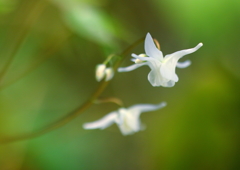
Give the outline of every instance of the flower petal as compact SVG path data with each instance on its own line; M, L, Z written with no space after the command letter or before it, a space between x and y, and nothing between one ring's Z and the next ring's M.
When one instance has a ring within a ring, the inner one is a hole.
M135 58L131 58L130 60L135 63L136 59Z
M153 58L149 57L144 57L137 55L133 53L131 56L137 59L144 61L155 60Z
M139 118L132 114L130 110L128 109L121 108L120 110L119 108L119 120L120 120L118 124L119 128L123 135L129 135L134 133L140 130L141 130L141 122Z
M183 50L173 53L169 55L166 55L163 61L163 63L160 69L160 71L163 77L170 80L177 82L178 81L178 77L175 72L175 70L178 60L185 55L192 53L199 49L199 48L204 44L200 43L195 47L190 49Z
M160 60L160 61L163 60L163 56L162 52L158 49L154 43L154 42L150 34L151 33L147 33L145 40L144 46L146 54L150 57Z
M142 63L138 64L134 64L130 66L126 67L122 67L118 68L118 72L128 72L136 69L142 66L147 65L147 63Z
M187 60L183 62L178 62L176 66L176 67L181 68L185 68L191 65L191 61L189 60Z
M125 109L123 108L119 109L120 119L123 120L119 122L122 122L118 124L119 128L123 135L128 135L132 134L141 130L143 130L143 126L139 117L142 112L154 111L163 107L166 106L166 103L164 102L161 103L156 105L148 104L138 104L128 108L129 109Z
M161 86L166 87L173 87L175 85L175 81L171 80L168 81L161 84L163 85Z
M139 104L131 106L128 110L136 117L137 117L143 112L147 112L152 111L165 107L167 105L166 102L162 102L160 103L155 105L153 104Z
M102 118L96 121L88 123L83 124L83 128L86 129L104 129L108 127L119 120L116 119L118 119L118 115L116 111L115 111L113 112L112 112L108 114Z
M179 51L176 52L165 56L164 60L166 61L172 58L175 58L175 61L177 58L177 60L184 56L188 54L190 54L196 51L201 47L204 45L201 43L198 44L198 45L193 48L189 49L187 49Z
M177 62L170 62L162 64L162 68L161 66L160 71L163 77L165 78L173 81L176 82L179 80L178 77L175 72L175 67L176 69Z
M141 57L135 54L131 54L133 55L131 56L141 60L145 60L146 65L148 65L149 66L151 70L149 74L148 73L148 78L149 82L153 85L151 86L160 86L164 84L168 84L167 83L169 80L165 78L161 75L160 70L162 63L158 60L154 58L148 57Z
M159 71L155 70L152 69L148 75L148 79L152 86L156 87L157 86L161 86L161 79L162 79Z

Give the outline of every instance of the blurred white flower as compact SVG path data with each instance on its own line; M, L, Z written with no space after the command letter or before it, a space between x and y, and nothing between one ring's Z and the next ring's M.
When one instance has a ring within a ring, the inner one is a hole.
M150 104L140 104L134 105L128 108L120 108L119 110L111 112L102 118L96 121L88 123L85 123L83 126L84 129L104 129L108 127L114 123L116 123L118 126L123 135L128 135L132 134L141 130L143 130L143 126L141 123L140 118L140 114L143 112L153 111L161 108L166 106L166 105L165 101L161 103L156 105Z
M138 55L134 54L131 56L135 58L131 61L133 61L136 63L132 65L124 68L119 68L118 71L121 72L126 72L131 71L135 69L144 65L148 65L149 66L151 70L149 74L148 75L148 79L152 86L159 86L170 87L174 86L176 81L178 81L178 77L175 72L175 67L184 68L191 64L192 63L188 60L182 63L178 63L178 60L183 57L183 56L194 52L198 50L203 44L199 43L196 47L189 49L178 51L174 53L167 55L164 58L162 52L156 47L150 34L149 32L146 36L145 41L145 46L144 46L147 57L143 56L143 54Z
M96 79L98 82L101 81L105 76L105 81L108 81L112 79L114 75L114 72L113 68L110 67L108 68L107 69L105 64L98 64L96 68Z

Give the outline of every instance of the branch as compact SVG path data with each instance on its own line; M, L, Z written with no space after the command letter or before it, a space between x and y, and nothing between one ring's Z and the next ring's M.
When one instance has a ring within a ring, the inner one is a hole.
M32 132L21 135L9 137L4 137L0 138L0 144L4 144L17 141L31 139L42 135L56 129L61 127L65 125L69 122L76 118L78 116L91 106L93 105L95 101L102 93L105 89L109 83L111 81L103 81L105 80L101 81L98 87L95 92L91 95L87 101L81 105L76 109L68 114L64 117L53 123L48 126L34 132ZM116 71L119 66L126 57L128 53L130 53L131 50L140 43L143 42L144 38L141 38L130 46L120 54L118 55L120 56L118 61L115 63L114 67L114 71Z

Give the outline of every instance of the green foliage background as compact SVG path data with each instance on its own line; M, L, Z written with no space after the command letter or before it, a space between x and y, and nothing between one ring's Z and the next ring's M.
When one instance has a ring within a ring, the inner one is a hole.
M82 123L93 121L116 109L116 105L109 103L93 106L74 120L65 126L34 139L7 144L0 146L0 170L23 170L80 170L90 170L94 169L115 170L152 170L161 169L165 170L220 169L233 170L240 169L240 133L240 93L239 89L240 81L240 58L239 54L240 44L240 1L234 0L171 0L167 1L161 0L118 0L0 0L0 137L12 136L31 132L50 124L75 109L85 101L98 86L94 73L95 66L103 61L109 54L121 52L138 39L144 37L148 31L160 42L163 53L168 54L183 49L191 48L203 41L204 46L195 53L184 57L181 61L191 59L192 65L185 69L176 69L180 80L173 88L152 87L146 78L150 68L144 67L128 73L117 73L102 97L114 96L122 99L127 107L137 103L158 103L164 100L168 103L167 107L158 111L146 113L141 116L142 121L147 125L147 129L131 136L123 137L115 125L103 130L82 130ZM142 43L132 51L138 54L144 52ZM121 66L128 66L130 62L130 55Z

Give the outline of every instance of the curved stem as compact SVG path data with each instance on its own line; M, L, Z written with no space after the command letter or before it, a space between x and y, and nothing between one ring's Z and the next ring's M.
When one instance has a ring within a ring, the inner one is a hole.
M118 99L120 98L110 97L106 97L108 98L100 98L96 99L94 103L96 104L107 103L113 103L121 107L125 106L124 105L122 101L123 100Z
M53 130L63 126L75 118L79 115L84 111L90 107L94 102L101 94L105 89L109 83L111 81L103 81L105 80L101 81L98 87L94 93L92 94L88 100L76 109L68 114L66 116L55 122L46 127L34 132L21 135L17 136L0 138L0 144L3 144L17 141L30 139L36 137L37 137ZM114 66L114 70L116 71L118 67L125 58L126 56L133 48L144 40L144 38L141 38L130 46L120 54L118 55L121 56Z

